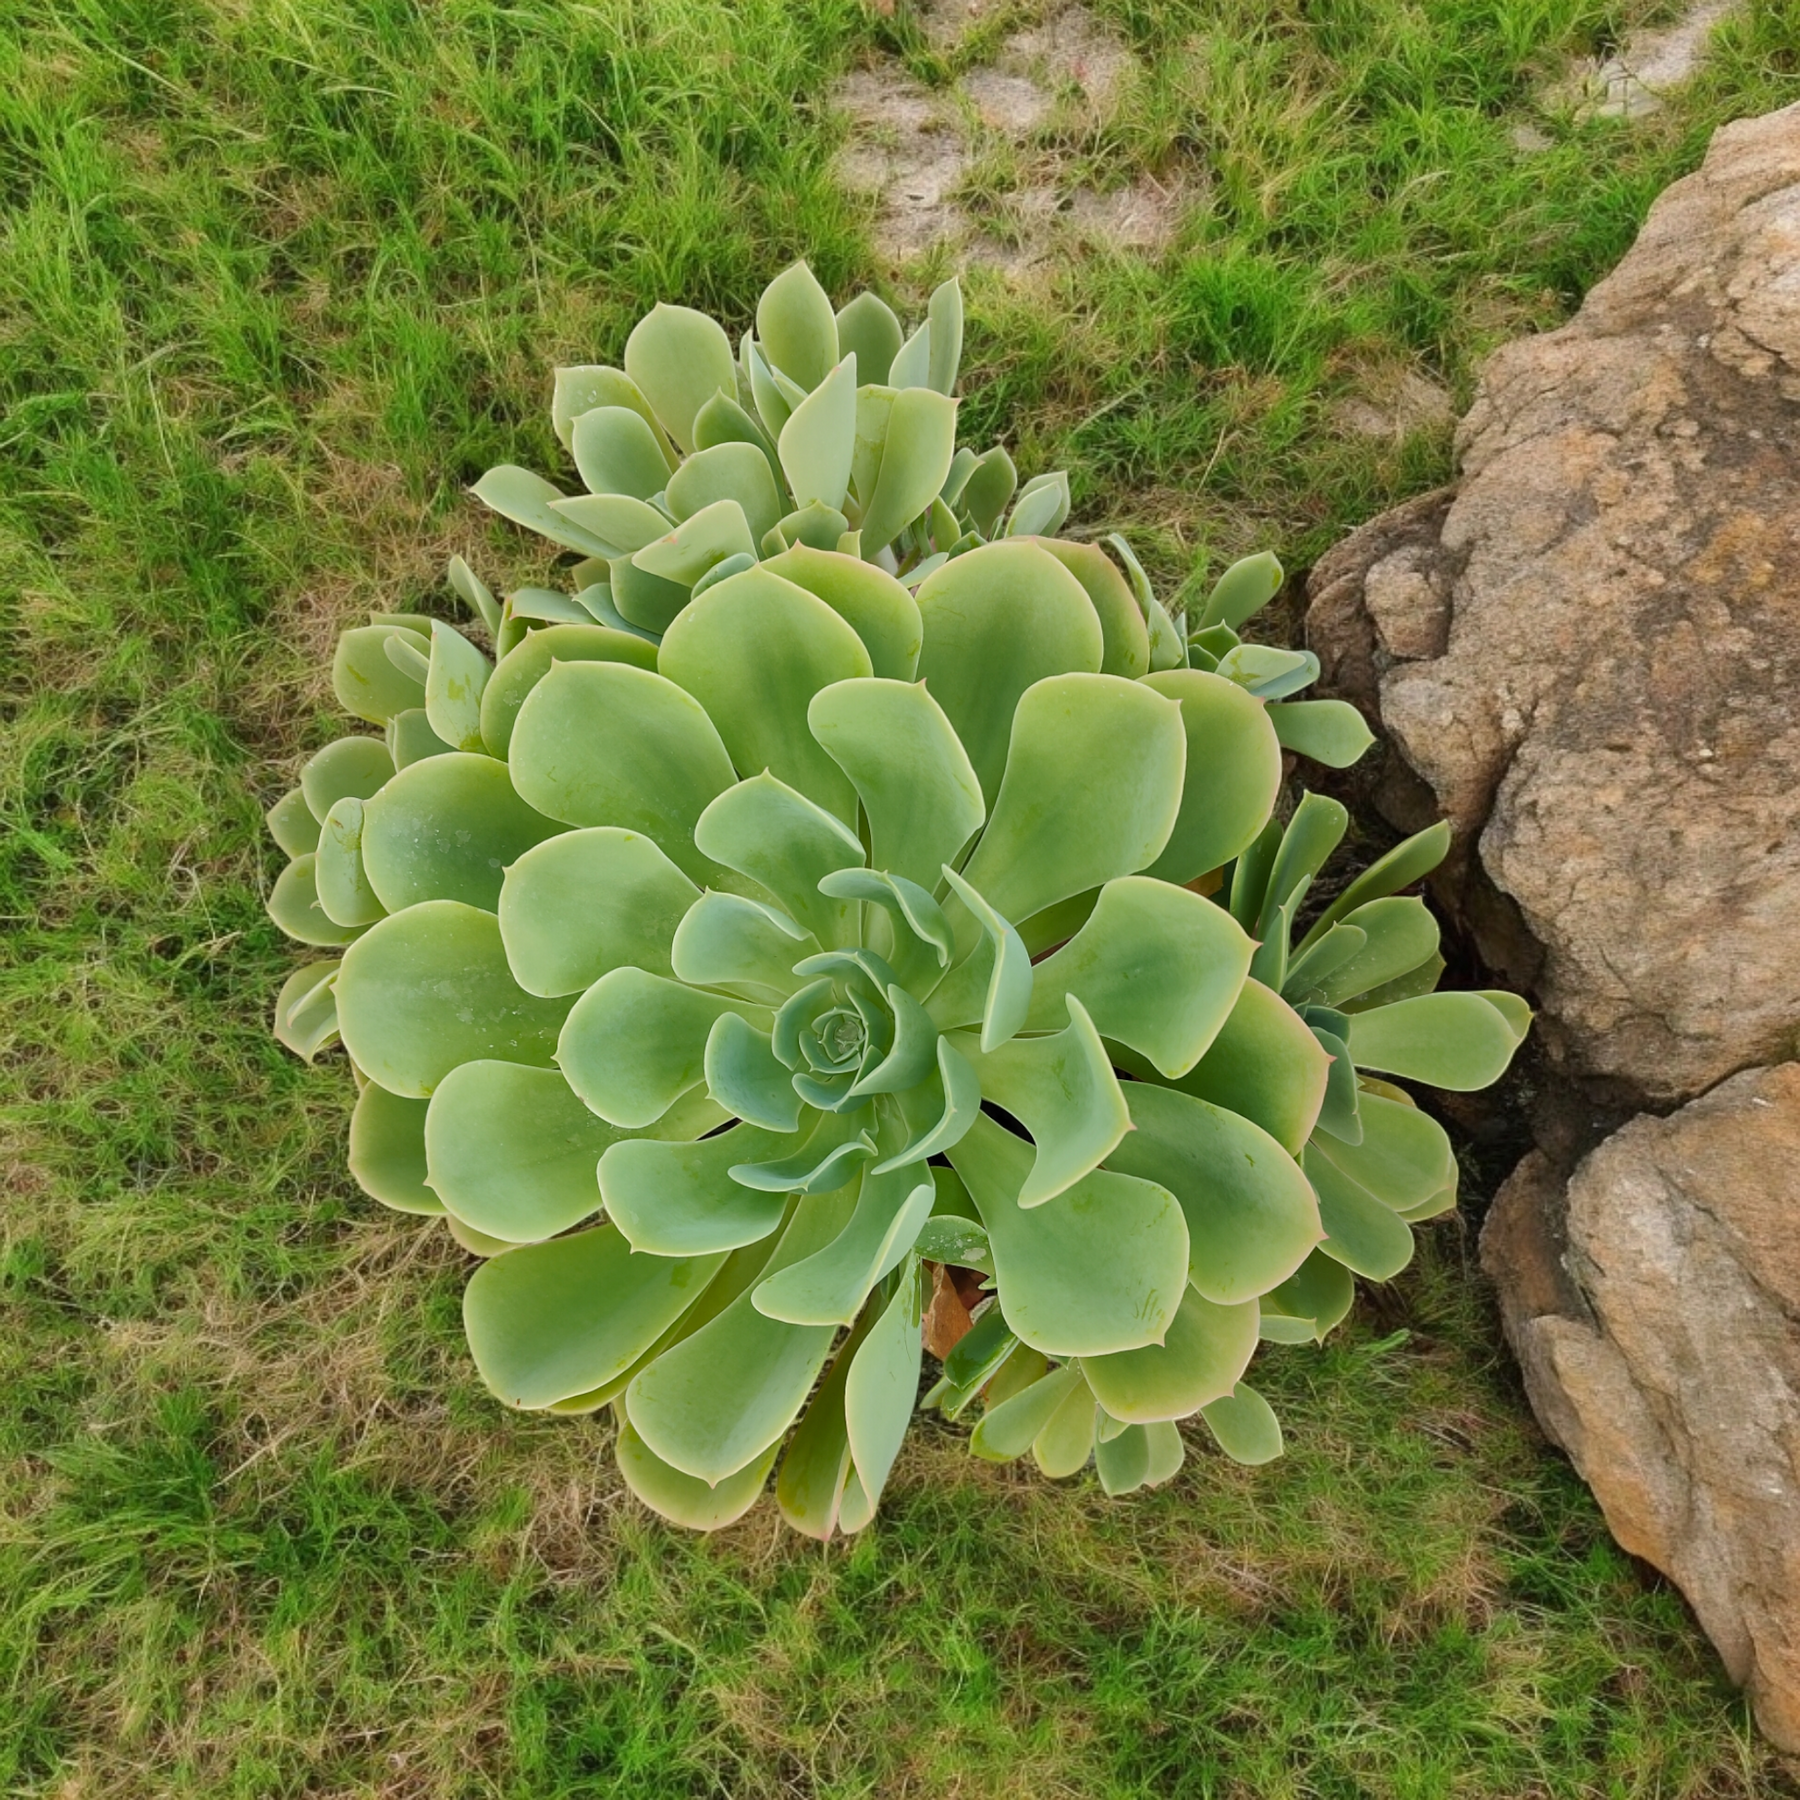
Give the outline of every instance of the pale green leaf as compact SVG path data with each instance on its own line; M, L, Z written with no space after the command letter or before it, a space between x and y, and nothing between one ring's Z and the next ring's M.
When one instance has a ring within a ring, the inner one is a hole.
M1109 1167L1156 1183L1174 1195L1186 1218L1190 1251L1189 1279L1200 1294L1217 1303L1231 1306L1263 1294L1293 1275L1322 1238L1322 1225L1312 1188L1298 1163L1267 1133L1244 1116L1169 1088L1132 1081L1124 1089L1135 1127L1109 1159Z
M1219 1447L1233 1462L1256 1467L1279 1458L1284 1448L1278 1420L1264 1396L1241 1382L1232 1395L1210 1403L1201 1413Z
M750 777L766 771L848 823L855 820L855 795L848 779L807 730L808 706L816 692L836 681L870 675L870 660L860 638L830 606L793 584L759 567L722 581L691 603L670 628L660 650L659 670L704 705L737 769Z
M824 381L839 360L840 352L836 317L827 294L804 261L790 265L766 287L758 303L756 318L757 341L771 362L809 394Z
M395 773L394 762L382 739L370 737L348 737L337 740L317 753L302 767L300 788L313 819L322 823L337 800L348 797L363 801L374 796ZM316 841L288 850L291 856L316 847Z
M682 1095L703 1082L705 1045L719 1014L736 1010L764 1029L768 1023L767 1011L694 989L629 965L610 971L583 994L570 1011L557 1045L556 1060L568 1082L587 1105L609 1123L626 1130L653 1125Z
M797 1134L772 1132L744 1123L716 1135L689 1142L631 1138L614 1143L599 1159L598 1182L608 1215L639 1251L660 1256L675 1256L729 1250L761 1241L780 1225L790 1199L786 1193L750 1189L731 1179L729 1169L745 1159L766 1159L796 1145Z
M1034 1160L1032 1147L983 1115L948 1155L966 1183L988 1232L1008 1322L1023 1342L1052 1356L1103 1354L1161 1341L1187 1287L1188 1239L1181 1208L1165 1188L1127 1176L1097 1170L1044 1205L1021 1209L1017 1197Z
M1186 741L1186 775L1178 817L1165 848L1148 873L1182 885L1238 856L1257 838L1272 810L1281 782L1281 749L1263 704L1229 681L1198 670L1180 669L1149 675L1144 685L1180 703Z
M715 321L690 308L659 304L631 331L624 355L625 369L681 452L694 448L693 425L697 412L718 392L736 393L736 368L727 336Z
M384 1205L402 1213L427 1216L443 1214L444 1204L427 1183L427 1162L424 1138L427 1104L424 1100L394 1095L372 1081L364 1085L352 1114L349 1132L348 1159L351 1174L363 1191Z
M1104 643L1099 620L1080 582L1035 542L1007 541L977 548L948 561L924 582L917 593L924 634L918 670L961 741L990 806L1001 785L1019 699L1036 681L1073 672L1098 672L1104 656Z
M516 792L506 763L485 755L450 753L421 761L400 772L365 806L360 851L370 887L391 914L427 899L451 899L492 910L498 905L505 867L534 845L560 832L559 823L535 810Z
M1070 1024L1054 1035L1026 1038L1015 1037L984 1056L971 1038L956 1045L975 1069L984 1095L1025 1126L1036 1147L1036 1157L1016 1199L1020 1207L1035 1208L1068 1189L1099 1165L1131 1128L1131 1113L1094 1024L1073 994L1067 1000Z
M630 1367L701 1296L723 1258L671 1259L637 1256L618 1229L604 1225L545 1243L522 1246L483 1264L472 1277L464 1294L464 1327L479 1373L495 1396L515 1408L534 1409L598 1388Z
M347 950L336 986L340 1025L346 1049L369 1078L397 1094L425 1099L453 1067L482 1057L548 1067L568 1004L527 995L512 979L494 914L455 901L430 899L376 923Z
M485 656L462 635L440 621L433 622L428 674L425 682L426 714L435 734L455 750L479 752L485 749L481 723L481 697L494 669Z
M330 918L319 904L316 883L316 854L306 854L292 860L277 878L265 905L270 917L284 933L302 943L320 947L334 947L350 943L362 928L340 925Z
M937 884L943 864L956 858L986 816L978 779L950 722L922 684L880 679L855 679L824 687L811 701L807 717L811 733L853 783L869 821L875 866L930 889Z
M1455 1091L1471 1091L1486 1087L1504 1073L1520 1040L1514 1033L1515 1021L1480 993L1443 992L1422 995L1351 1015L1349 1043L1351 1055L1357 1066Z
M423 655L429 655L429 639L419 633L380 626L367 626L341 632L337 641L332 668L333 691L340 705L356 717L380 725L400 711L424 706L424 684L401 671L389 658L385 649L390 639L398 639Z
M1163 1342L1116 1354L1083 1358L1082 1368L1095 1398L1113 1419L1138 1424L1182 1419L1233 1390L1250 1362L1258 1342L1259 1307L1254 1299L1234 1304L1217 1304L1189 1287Z
M517 715L508 765L521 795L541 812L577 826L611 825L644 833L698 885L717 884L721 872L693 847L694 826L709 803L738 779L717 730L700 701L665 676L617 661L558 664L533 687Z
M745 1466L711 1485L672 1467L654 1454L627 1420L621 1423L615 1443L615 1460L629 1491L660 1517L688 1529L711 1531L724 1528L746 1515L761 1496L780 1444L772 1444Z
M656 647L642 638L595 624L554 624L526 636L498 665L482 694L482 735L486 748L494 757L507 758L518 713L528 695L550 670L553 662L619 662L649 671L656 667Z
M1025 691L1017 705L1005 771L986 829L962 873L1007 919L1025 919L1052 904L1152 864L1166 845L1181 803L1186 757L1182 709L1142 683L1099 674L1078 673L1046 678Z
M831 509L842 509L847 494L856 434L857 375L854 356L845 358L794 410L780 430L777 445L779 458L799 508L816 503Z
M711 802L695 826L695 844L702 854L758 883L796 922L828 948L853 942L857 923L856 904L820 893L819 880L838 869L863 866L864 852L854 832L828 812L766 771L729 789Z
M1034 1031L1057 1030L1068 1016L1063 996L1074 995L1087 1008L1101 1037L1121 1042L1147 1057L1164 1078L1183 1076L1213 1042L1235 1005L1249 966L1253 945L1227 912L1188 890L1144 877L1128 876L1105 884L1089 918L1072 939L1033 969L1032 1001L1023 1028Z
M361 852L364 817L364 802L347 796L334 803L323 824L314 870L318 906L336 924L348 927L367 926L384 915L385 909L369 883Z

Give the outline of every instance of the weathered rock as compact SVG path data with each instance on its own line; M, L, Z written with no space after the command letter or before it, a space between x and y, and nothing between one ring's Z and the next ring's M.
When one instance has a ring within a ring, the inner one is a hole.
M1571 1074L1604 1082L1631 1106L1678 1103L1739 1069L1793 1055L1800 1010L1800 498L1800 106L1720 130L1701 168L1658 200L1633 250L1563 329L1505 347L1491 359L1458 438L1461 484L1380 519L1333 552L1314 574L1307 631L1332 683L1375 713L1403 763L1379 801L1407 829L1423 821L1416 776L1478 854L1469 922L1488 961L1537 989L1547 1049Z
M1538 1416L1595 1492L1617 1541L1666 1573L1683 1590L1733 1678L1746 1685L1760 1726L1777 1745L1800 1753L1800 1229L1800 1064L1741 1073L1668 1118L1639 1117L1588 1156L1565 1186L1546 1157L1534 1152L1499 1193L1482 1236L1482 1260L1501 1291L1504 1323Z

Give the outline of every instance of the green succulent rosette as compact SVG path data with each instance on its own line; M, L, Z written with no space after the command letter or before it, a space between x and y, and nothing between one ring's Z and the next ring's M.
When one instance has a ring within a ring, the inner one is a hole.
M561 372L557 421L592 492L525 505L520 470L487 477L485 495L579 553L574 594L494 597L459 563L451 579L491 630L498 661L440 620L385 614L343 635L334 672L339 698L386 737L349 736L316 755L269 822L290 860L269 905L291 935L340 953L291 976L277 1001L277 1035L308 1058L340 1038L362 1084L350 1130L351 1171L378 1201L444 1221L480 1262L463 1308L474 1363L507 1406L579 1414L612 1407L622 1476L660 1514L705 1529L739 1517L769 1483L790 1523L821 1538L872 1518L921 1392L922 1318L935 1268L978 1275L985 1296L926 1399L953 1417L983 1399L971 1449L1069 1475L1092 1459L1110 1494L1168 1480L1184 1454L1176 1422L1198 1413L1228 1455L1260 1462L1281 1446L1274 1415L1244 1377L1259 1344L1321 1339L1350 1307L1353 1275L1387 1280L1411 1257L1414 1224L1455 1204L1456 1162L1444 1133L1398 1081L1474 1089L1505 1069L1530 1019L1513 995L1438 992L1438 929L1421 901L1400 895L1445 853L1443 827L1399 845L1295 936L1300 906L1347 824L1337 803L1311 794L1278 823L1284 747L1343 764L1370 741L1351 708L1295 700L1317 664L1237 637L1280 580L1272 557L1235 565L1191 624L1160 606L1130 552L1058 541L1067 483L969 493L986 460L953 450L954 288L911 340L868 295L836 315L804 269L774 283L738 356L702 315L661 308L634 334L624 369ZM905 443L910 393L935 425L926 463ZM625 548L635 507L657 514L659 536ZM855 384L871 345L883 382Z

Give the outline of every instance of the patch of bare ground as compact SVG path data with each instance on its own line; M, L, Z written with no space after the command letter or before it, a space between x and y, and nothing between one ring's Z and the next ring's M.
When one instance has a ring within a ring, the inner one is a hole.
M1130 49L1105 25L1079 4L1044 12L1003 38L991 57L939 91L925 87L890 58L846 75L831 96L849 128L837 167L846 186L874 200L874 240L891 265L900 269L944 247L958 267L986 267L1017 283L1092 248L1155 256L1172 243L1195 185L1184 173L1137 172L1118 182L1095 183L1066 148L1114 119L1140 72ZM959 41L986 13L976 4L933 7L919 16L929 41ZM979 193L984 168L1024 158L1023 177Z
M1571 112L1579 119L1596 118L1639 119L1661 110L1669 93L1690 79L1704 60L1717 29L1741 8L1742 0L1698 0L1681 17L1664 26L1633 31L1611 53L1583 59L1543 92L1542 102L1549 111Z

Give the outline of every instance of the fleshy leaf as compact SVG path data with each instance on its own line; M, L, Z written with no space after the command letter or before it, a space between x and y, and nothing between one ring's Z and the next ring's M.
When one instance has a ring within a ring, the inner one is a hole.
M1189 1287L1162 1343L1110 1355L1084 1358L1081 1366L1095 1398L1113 1419L1138 1424L1181 1419L1233 1391L1257 1348L1259 1308L1254 1299L1228 1305L1215 1303Z
M1356 763L1374 742L1374 736L1359 710L1347 702L1333 699L1275 702L1268 707L1269 719L1283 748L1304 755L1331 768L1347 768Z
M486 755L450 753L413 764L397 774L364 808L361 849L369 885L391 914L424 900L450 899L491 910L498 905L505 867L532 847L559 832L560 826L527 803L514 788L507 764Z
M341 738L315 754L302 768L299 787L313 818L322 824L336 801L346 797L364 801L374 796L395 773L395 764L382 739L363 736ZM291 848L283 844L291 856L316 848L316 840Z
M1065 994L1080 999L1102 1037L1120 1041L1149 1059L1160 1075L1172 1079L1189 1071L1215 1039L1238 999L1254 946L1226 911L1188 890L1143 877L1129 876L1106 883L1087 921L1065 945L1032 969L1032 1000L1023 1028L1033 1031L1057 1030L1068 1017Z
M436 1090L424 1118L423 1141L431 1188L450 1211L483 1234L509 1242L535 1242L555 1236L598 1211L602 1202L594 1170L600 1154L619 1136L584 1106L557 1071L485 1059L468 1062L451 1071Z
M981 1092L978 1078L968 1060L955 1050L947 1038L939 1037L937 1048L938 1074L906 1097L907 1118L917 1134L900 1150L874 1166L877 1174L948 1151L967 1133L980 1113Z
M678 926L670 952L674 973L682 980L696 985L744 990L749 998L779 1003L803 985L803 979L793 974L793 965L819 946L816 940L774 908L744 896L710 891L694 904Z
M640 637L594 624L556 624L531 633L499 663L482 694L482 737L487 750L496 758L508 757L517 713L530 692L549 672L553 662L618 662L653 671L657 648Z
M268 809L265 818L272 837L280 849L292 859L316 851L319 835L320 818L311 810L302 788L296 787L284 795Z
M830 813L766 771L732 787L711 802L695 826L695 845L706 857L753 880L777 900L791 918L828 948L852 941L856 919L855 905L820 892L821 879L839 869L862 866L865 854L855 834Z
M1308 1335L1319 1343L1348 1313L1355 1299L1354 1282L1346 1267L1316 1249L1294 1275L1262 1298L1264 1309L1277 1308L1280 1314L1306 1322L1311 1328Z
M1016 470L1004 447L994 446L977 458L963 485L958 501L959 509L975 531L984 538L992 537L996 523L1010 501L1017 486Z
M1417 1107L1365 1090L1358 1099L1364 1129L1361 1143L1315 1142L1314 1148L1365 1189L1396 1211L1406 1211L1423 1203L1456 1182L1456 1162L1447 1134L1439 1123Z
M388 722L387 743L397 769L403 769L432 756L450 752L453 747L440 739L430 726L428 716L422 707L396 713Z
M866 1107L853 1111L821 1114L806 1142L786 1156L733 1163L729 1171L733 1181L764 1192L827 1194L852 1182L858 1166L877 1155L875 1142L865 1127L871 1111Z
M471 490L483 503L502 516L558 544L588 556L609 554L606 543L555 510L554 503L566 497L562 490L532 472L516 465L500 465L487 472Z
M464 1295L464 1325L473 1357L485 1382L498 1398L515 1408L534 1409L598 1388L625 1371L700 1297L723 1258L668 1259L636 1256L618 1229L604 1225L545 1243L524 1246L484 1263L472 1276Z
M1264 1397L1258 1392L1241 1382L1233 1393L1202 1408L1202 1415L1221 1450L1234 1462L1256 1467L1280 1457L1284 1448L1278 1419Z
M668 481L667 502L679 522L695 518L722 500L734 500L747 524L752 552L765 533L777 523L787 509L762 448L754 442L728 441L694 453ZM653 540L647 539L629 549L640 549Z
M767 570L808 591L834 610L855 631L867 650L874 676L910 683L915 674L922 640L922 626L916 602L904 586L883 569L857 558L797 543L765 563Z
M1049 1479L1063 1479L1078 1473L1091 1457L1095 1442L1096 1406L1084 1382L1064 1399L1033 1443L1031 1452L1040 1470Z
M693 426L696 414L719 390L736 393L736 366L726 334L712 318L688 308L660 303L636 325L628 339L624 357L625 369L679 449L685 453L694 447Z
M1061 900L1149 866L1164 848L1180 807L1186 759L1181 709L1141 683L1099 674L1077 673L1047 678L1028 689L1018 702L1005 771L986 829L962 873L1000 913L1011 919L1026 918Z
M800 1123L800 1100L793 1087L788 1069L775 1057L766 1032L760 1032L736 1014L723 1013L714 1024L704 1050L704 1075L709 1094L725 1111L759 1127L787 1135L797 1131Z
M780 430L777 442L778 455L799 508L815 503L841 511L847 494L856 432L857 373L854 355L845 358L794 410Z
M596 827L555 836L525 852L506 870L497 910L513 975L527 992L547 996L577 994L614 968L633 964L661 976L674 974L670 953L675 931L700 893L648 836L615 827Z
M689 1529L712 1531L730 1525L750 1511L761 1496L780 1445L771 1444L743 1468L710 1484L678 1470L654 1454L626 1419L620 1424L615 1444L615 1459L626 1485L639 1500L664 1519Z
M279 992L274 1011L273 1031L278 1041L310 1063L319 1052L338 1039L334 981L341 962L334 960L303 965L288 976Z
M359 718L382 726L396 712L425 706L424 683L397 668L385 652L389 640L395 638L428 657L429 639L416 632L372 625L345 631L338 638L333 660L332 679L335 696L344 709Z
M1321 1153L1316 1142L1308 1145L1303 1155L1304 1166L1318 1196L1320 1214L1326 1235L1319 1247L1323 1253L1366 1278L1379 1281L1389 1280L1410 1262L1414 1247L1410 1227L1391 1209L1342 1172L1334 1162Z
M1131 1115L1099 1035L1080 1000L1071 995L1066 999L1071 1023L1051 1036L1012 1039L985 1056L968 1039L957 1046L975 1067L984 1096L1024 1124L1036 1147L1036 1158L1016 1198L1020 1208L1036 1208L1067 1189L1099 1165L1131 1128Z
M623 1129L641 1129L661 1118L678 1098L703 1082L705 1046L712 1027L722 1013L735 1010L766 1029L767 1011L695 989L628 965L603 976L574 1004L558 1041L556 1061L574 1090L598 1116Z
M1231 860L1256 839L1273 807L1281 783L1281 748L1264 706L1233 683L1198 670L1178 669L1148 676L1144 685L1180 703L1187 743L1186 774L1178 816L1165 848L1146 873L1181 886Z
M766 1315L801 1325L850 1325L875 1284L906 1255L931 1208L935 1190L923 1165L917 1164L880 1176L865 1168L861 1176L855 1211L836 1238L810 1256L766 1277L753 1292L754 1305Z
M936 885L943 864L957 856L986 816L978 779L948 718L922 685L882 679L856 679L823 688L812 699L807 713L810 731L854 785L869 820L874 865L928 889Z
M1324 1095L1329 1066L1328 1056L1303 1020L1274 993L1251 978L1246 980L1228 1019L1199 1063L1173 1084L1179 1090L1239 1114L1262 1128L1293 1157L1297 1155L1313 1129Z
M1292 1276L1322 1238L1322 1226L1312 1188L1296 1160L1250 1119L1175 1090L1133 1081L1124 1087L1135 1128L1109 1157L1109 1167L1156 1183L1174 1195L1186 1217L1190 1252L1189 1279L1202 1296L1224 1306L1251 1300Z
M316 853L296 857L278 876L265 905L270 917L283 932L300 942L319 947L334 947L350 943L362 928L340 925L330 918L319 904L316 883Z
M361 854L364 802L347 796L334 803L323 824L315 864L315 882L319 907L337 924L348 927L367 926L384 915L385 909L368 881Z
M929 998L928 1009L941 1030L979 1020L981 1026L980 1049L989 1054L1020 1030L1029 1011L1033 976L1029 958L1018 932L971 884L946 864L941 875L986 936L986 943L972 952ZM965 1003L965 999L978 1002L972 1012Z
M1007 1461L1026 1452L1061 1406L1078 1389L1085 1398L1087 1391L1078 1366L1069 1364L1051 1370L1029 1386L987 1409L975 1427L970 1446L972 1453L987 1460Z
M1441 821L1397 845L1358 875L1317 919L1298 948L1305 949L1333 925L1372 900L1393 895L1429 873L1441 863L1452 842L1452 829L1447 821Z
M650 406L635 383L622 370L606 365L582 365L557 368L554 377L551 413L553 428L566 449L570 445L574 420L595 408L606 406L629 406L660 432Z
M835 1335L831 1326L794 1326L758 1313L746 1292L704 1327L669 1350L635 1378L625 1394L630 1421L653 1452L678 1469L701 1480L716 1483L780 1440L803 1406ZM810 1196L799 1204L771 1261L770 1274L809 1255L840 1230L850 1204L847 1194Z
M548 1067L568 1003L528 995L513 981L494 914L455 901L428 899L375 924L347 950L336 984L340 1029L353 1061L374 1081L399 1095L425 1099L455 1066L484 1057Z
M859 380L863 385L887 383L893 360L901 348L903 335L898 319L890 307L872 292L865 291L854 298L836 314L837 341L840 355L856 354Z
M863 554L872 555L890 542L902 528L926 511L940 491L954 455L957 403L944 394L915 386L896 393L889 413L878 474L860 524Z
M1349 1033L1350 1053L1357 1066L1455 1091L1474 1091L1488 1086L1505 1071L1520 1040L1514 1033L1514 1023L1494 1003L1478 993L1447 992L1422 995L1351 1015Z
M1285 572L1273 553L1262 552L1233 563L1227 568L1213 588L1197 622L1196 630L1221 624L1236 629L1272 600L1281 587Z
M914 1410L921 1363L921 1310L918 1272L913 1266L904 1270L892 1298L853 1356L845 1394L845 1412L853 1463L870 1508L879 1502Z
M427 1162L424 1138L427 1106L423 1100L395 1095L371 1081L364 1086L352 1115L349 1133L349 1169L362 1190L385 1206L407 1214L433 1216L444 1212L443 1201L427 1185Z
M643 832L684 872L700 885L717 884L721 873L693 847L694 826L709 802L737 781L724 744L701 702L665 676L617 661L558 663L527 695L514 728L509 765L520 794L539 811L577 826L608 825Z
M615 1142L599 1159L598 1181L608 1214L639 1251L665 1257L733 1249L760 1241L779 1226L789 1201L787 1193L752 1190L731 1179L729 1167L747 1158L768 1158L795 1144L797 1137L743 1124L691 1143L635 1138Z
M966 1183L988 1231L1008 1321L1022 1341L1052 1357L1103 1354L1161 1341L1187 1287L1188 1237L1180 1206L1164 1188L1127 1176L1098 1170L1039 1207L1022 1209L1016 1199L1034 1161L1032 1147L983 1115L948 1155Z
M1040 539L1043 548L1065 566L1084 587L1102 627L1104 650L1100 672L1136 680L1144 676L1150 669L1149 639L1144 617L1127 582L1111 559L1097 546L1053 538Z
M743 508L735 498L723 497L684 519L672 532L637 551L630 561L633 567L688 590L717 564L737 556L754 556L756 545Z
M433 621L429 669L425 684L427 717L435 734L455 750L480 752L485 747L481 727L481 696L494 668L483 654L461 634L440 621Z
M621 406L602 406L577 417L572 425L571 448L575 463L590 493L598 495L621 495L644 502L664 490L671 472L653 427L636 411Z
M1098 617L1079 582L1054 557L1030 541L1006 541L974 549L945 563L922 584L917 595L924 635L918 670L964 746L988 804L999 791L1019 699L1036 681L1073 672L1098 672L1105 647Z
M765 288L756 311L757 340L773 364L809 393L827 377L840 358L837 320L828 296L806 263L796 261Z
M671 627L660 650L659 669L704 706L738 769L748 776L767 771L846 822L855 819L855 794L847 778L816 741L807 728L808 705L819 690L844 679L869 676L871 663L860 638L830 606L790 582L757 567L718 583L689 605Z

